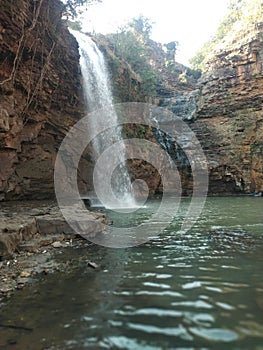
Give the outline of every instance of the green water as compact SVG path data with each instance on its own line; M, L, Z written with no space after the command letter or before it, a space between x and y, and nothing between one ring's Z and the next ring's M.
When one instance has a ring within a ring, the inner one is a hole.
M41 349L149 349L248 349L263 350L263 198L237 197L234 198L208 198L202 215L191 231L184 233L177 230L189 203L189 199L184 199L176 220L152 241L134 248L118 249L105 248L89 243L79 249L67 248L58 258L78 262L75 269L67 274L63 272L39 278L38 282L18 292L5 306L0 307L0 323L22 326L30 329L19 330L0 328L0 349L36 350ZM148 217L158 205L158 201L151 201L145 209L131 216L110 215L114 224L121 226L139 222ZM87 266L88 259L102 265L100 270L94 270Z

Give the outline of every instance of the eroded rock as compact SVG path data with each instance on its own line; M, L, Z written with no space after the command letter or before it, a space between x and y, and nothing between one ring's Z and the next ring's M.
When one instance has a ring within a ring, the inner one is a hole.
M24 202L11 202L1 203L0 220L0 257L4 258L11 258L13 254L17 249L26 248L29 252L33 252L40 247L47 245L61 242L65 235L71 235L80 234L88 239L103 231L104 226L107 222L106 216L101 213L90 212L86 209L81 209L69 208L69 217L74 218L76 225L77 231L72 228L65 219L56 203L47 201L37 202L26 201ZM34 244L32 246L30 241L33 240Z

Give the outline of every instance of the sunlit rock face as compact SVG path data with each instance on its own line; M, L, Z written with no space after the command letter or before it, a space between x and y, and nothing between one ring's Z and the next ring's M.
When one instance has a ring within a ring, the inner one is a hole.
M31 1L20 0L15 3L8 0L2 0L0 16L0 36L1 44L0 67L0 200L20 199L49 198L54 195L53 176L54 161L60 144L70 127L85 114L79 63L78 45L61 21L62 5L56 1ZM196 77L186 83L182 80L186 67L174 63L174 69L177 73L171 74L165 65L166 56L159 45L153 42L150 50L151 64L160 74L163 80L157 89L157 98L148 98L141 89L142 79L124 62L116 65L116 57L109 52L106 43L99 45L108 60L116 102L149 102L169 109L178 117L185 121L195 132L207 157L209 172L209 194L226 194L257 193L263 190L263 113L262 109L263 93L263 26L258 26L234 35L232 40L225 41L209 63L206 72L196 84ZM163 192L159 174L149 165L136 159L129 164L132 179L139 178L146 180L150 188L150 194L154 195ZM171 149L181 176L183 194L191 194L192 186L191 170L184 154L168 136L165 141L167 149ZM92 165L88 152L80 161L84 174L90 171ZM88 190L91 183L90 179L80 179L80 192ZM150 140L154 142L160 137L149 130L143 130Z
M198 100L196 113L197 119L194 128L200 130L204 129L204 136L201 140L209 161L210 171L210 192L219 193L223 183L226 191L231 193L242 192L259 192L263 190L263 25L257 25L249 28L244 32L237 33L232 39L222 45L209 64L207 72L201 78L199 90L200 95Z
M30 199L35 198L39 199L52 197L54 193L53 184L53 171L56 154L59 146L67 131L81 116L83 110L81 92L81 82L78 62L79 58L77 44L61 21L63 6L59 1L31 1L21 0L14 2L7 0L1 0L0 23L1 52L0 59L0 192L0 199Z
M209 63L206 71L199 80L197 84L187 85L181 84L175 83L175 76L169 77L169 71L163 74L165 90L159 90L159 94L154 103L173 112L175 116L180 118L186 122L196 134L206 155L209 173L209 195L217 194L221 195L232 194L257 193L263 191L263 63L263 25L253 25L244 30L234 33L230 39L226 40L222 44ZM182 153L180 157L174 157L177 166L180 171L184 194L190 194L192 185L191 170ZM159 177L150 169L148 173L144 173L143 178L147 177L150 187L150 193L161 193ZM142 168L147 169L144 165L137 161L131 167L132 177L141 176ZM156 66L160 72L162 60L155 49ZM176 145L167 137L167 153L171 147L176 149Z

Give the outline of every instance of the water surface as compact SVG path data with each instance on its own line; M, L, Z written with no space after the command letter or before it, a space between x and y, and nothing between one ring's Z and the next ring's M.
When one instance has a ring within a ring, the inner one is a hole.
M181 208L176 220L152 241L137 247L124 249L112 249L102 247L89 243L78 249L68 248L58 255L58 259L71 261L75 268L68 273L62 272L40 278L37 282L19 292L4 306L0 308L0 323L25 327L26 329L16 329L0 328L0 349L36 350L41 349L153 349L237 349L259 350L263 349L263 220L262 212L263 198L236 197L234 198L208 198L203 214L191 230L184 234L178 230L182 219L189 203L189 199L183 199ZM136 214L122 217L118 214L111 215L114 224L119 226L137 223L150 216L158 205L158 201L151 201L145 209ZM94 270L87 266L88 259L101 265L101 270Z

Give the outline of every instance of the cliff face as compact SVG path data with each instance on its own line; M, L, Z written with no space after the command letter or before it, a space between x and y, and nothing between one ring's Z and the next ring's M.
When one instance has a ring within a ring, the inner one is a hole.
M158 95L153 102L159 106L167 108L189 125L195 133L201 144L207 159L209 171L209 194L230 194L255 193L263 191L263 64L263 25L252 24L248 26L229 34L209 63L206 73L202 75L197 84L195 78L196 72L189 70L185 67L180 67L173 60L167 67L165 54L159 46L153 43L150 52L151 59L150 63L162 79ZM128 161L132 178L143 178L148 183L151 194L157 194L162 191L160 176L154 172L152 168L138 160ZM167 139L167 152L170 148L174 149L172 156L180 173L183 187L183 194L191 194L192 188L192 179L190 166L183 152L173 143ZM137 98L126 93L128 87L122 84L120 101L147 101L147 97L137 99L139 94L134 91ZM119 81L129 81L132 75L128 73L129 79L124 79L124 74L115 70L112 64L110 64L116 94ZM159 140L161 145L164 140ZM154 138L148 138L151 142Z
M263 190L263 24L249 27L245 31L241 31L228 39L216 53L209 65L208 70L201 79L199 89L199 96L197 100L196 121L193 127L196 129L207 155L210 168L210 192L215 193L226 192L259 192Z
M56 154L60 144L69 129L84 113L77 43L60 20L63 8L60 2L52 0L32 1L19 0L15 3L8 0L2 0L0 16L0 39L1 43L0 66L0 200L49 198L54 195L53 180L53 171ZM210 177L209 190L211 194L228 194L258 192L263 191L263 113L262 109L263 93L263 25L258 25L236 34L232 38L223 43L221 48L213 57L207 71L196 86L194 73L173 62L165 66L166 56L158 45L153 44L150 54L152 59L150 63L163 79L158 90L159 95L153 102L160 106L166 107L188 123L195 132L207 157ZM100 47L104 50L111 73L117 102L136 101L150 101L141 90L141 78L132 70L127 62L119 62L106 44L99 41ZM138 177L147 181L152 195L162 192L160 177L150 165L136 159L129 162L133 180ZM180 173L184 194L190 194L192 185L191 169L183 152L166 139L168 145L173 151L173 155ZM81 159L81 166L85 171L91 167L91 160L88 154ZM92 185L89 179L83 179L81 188L84 193ZM152 142L157 138L152 131L145 129L144 132Z
M168 108L178 117L184 120L197 135L207 159L209 174L209 194L217 194L222 195L263 192L263 25L253 25L231 34L225 41L214 55L207 68L207 72L203 75L196 86L189 92L189 85L184 87L174 83L174 77L169 81L169 74L164 76L169 86L169 94L160 95L156 102L159 106ZM172 156L181 175L183 194L191 194L192 188L191 168L185 156L176 145L167 139L166 149L169 154L169 147L174 149ZM151 194L161 192L160 179L151 169L149 171L137 161L130 166L134 179L138 174L140 178L142 167L146 169L147 174L142 177L147 180ZM159 140L161 145L164 140Z
M80 118L83 110L83 104L81 96L81 82L78 62L79 58L77 43L64 26L61 20L63 6L60 2L51 0L29 1L21 0L14 2L7 0L2 0L0 16L0 36L1 44L0 67L0 199L19 199L48 198L53 196L53 168L57 150L68 129Z

